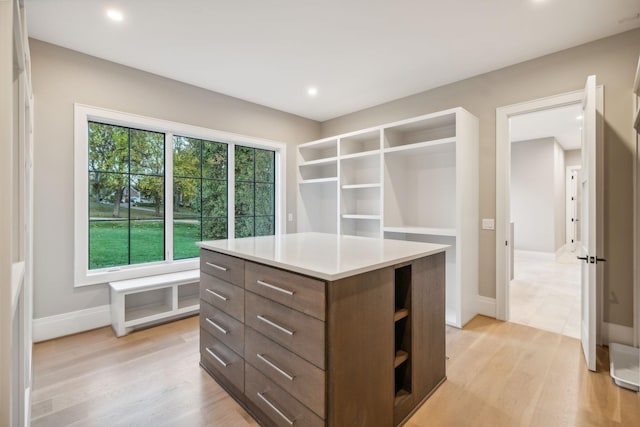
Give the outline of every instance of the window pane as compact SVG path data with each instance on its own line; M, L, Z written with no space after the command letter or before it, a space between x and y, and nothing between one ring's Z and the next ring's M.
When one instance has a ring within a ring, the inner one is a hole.
M202 167L202 173L204 178L225 180L227 179L227 156L228 148L227 144L207 141L202 141L202 148L203 152L202 159L203 166Z
M271 151L256 149L255 152L255 178L256 182L267 182L271 183L275 182L275 153Z
M201 211L200 207L201 195L201 179L185 178L174 179L173 198L173 204L174 218L195 217L200 217Z
M129 171L129 138L128 129L123 127L89 122L88 140L89 144L89 171L97 171L125 173Z
M127 193L124 197L124 202L130 209L131 219L139 219L160 218L164 217L164 177L159 177L144 175L131 175L131 183Z
M156 261L160 261L164 259L164 220L137 220L130 222L130 264L136 264Z
M245 237L249 237L254 235L254 219L253 215L248 217L235 217L235 237L238 238Z
M236 182L235 187L235 212L236 216L240 215L244 216L249 215L254 216L254 184L250 182L248 183Z
M127 204L122 202L128 188L129 175L125 174L115 174L100 172L89 172L89 215L90 219L97 219L128 218L129 213Z
M218 217L227 216L227 181L209 180L202 180L202 215L210 217L214 216Z
M205 240L227 239L227 219L225 215L225 217L209 218L203 218L202 223L202 239Z
M189 138L178 136L173 136L173 169L174 177L183 177L200 178L201 174L201 167L200 163L201 155L201 141L197 139Z
M116 220L106 220L102 221L89 221L89 269L94 269L124 265L128 264L129 249L128 244L129 232L128 221Z
M275 233L275 216L256 216L255 223L255 236L272 235Z
M235 181L254 181L254 155L255 149L247 147L237 146L235 148Z
M130 143L131 173L153 175L164 175L164 134L160 133L133 129L130 129Z
M194 243L202 240L201 235L201 222L199 217L197 218L186 218L174 220L173 235L174 255L174 259L182 259L196 257L199 255L199 248Z
M274 215L275 193L275 189L274 184L255 183L255 215Z

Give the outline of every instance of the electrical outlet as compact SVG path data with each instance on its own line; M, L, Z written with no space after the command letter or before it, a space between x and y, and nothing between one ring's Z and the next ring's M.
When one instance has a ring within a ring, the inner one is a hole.
M495 220L493 219L484 219L483 217L482 222L482 229L485 230L494 230L495 228Z
M293 213L288 213L288 214L287 218L289 222L292 222L293 220Z

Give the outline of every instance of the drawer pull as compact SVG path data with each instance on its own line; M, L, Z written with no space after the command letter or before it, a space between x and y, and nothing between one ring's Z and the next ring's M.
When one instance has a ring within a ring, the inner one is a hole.
M294 380L294 376L291 375L276 365L261 354L257 353L256 356L265 363L272 368L289 380L292 381Z
M294 293L294 292L274 285L261 280L257 280L257 284L274 290L288 295L293 297Z
M266 318L261 315L257 315L257 318L263 322L291 336L295 333L294 332Z
M207 288L206 291L210 293L216 297L224 301L227 301L228 299L228 298L212 290Z
M206 318L206 321L217 329L224 334L228 334L228 331L219 325L209 318Z
M209 348L207 346L206 350L210 355L224 367L226 367L231 363L224 362L222 358L221 358L217 355Z
M213 268L223 271L227 271L227 268L225 267L220 266L210 262L205 262L205 264Z
M258 397L262 400L281 417L283 418L283 419L288 425L293 426L295 420L292 420L288 417L278 408L265 397L263 393L257 392Z

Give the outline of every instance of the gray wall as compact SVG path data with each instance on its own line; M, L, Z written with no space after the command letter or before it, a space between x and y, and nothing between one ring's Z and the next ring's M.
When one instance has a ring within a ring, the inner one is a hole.
M74 233L73 200L73 106L75 102L251 136L270 139L288 143L287 156L287 212L295 212L296 200L295 146L302 141L317 139L320 134L320 126L317 122L174 81L32 39L31 43L32 77L35 103L34 158L35 183L34 266L34 317L39 318L109 304L108 286L104 285L73 288L73 239ZM295 231L295 222L289 222L287 231Z
M566 204L565 195L566 191L565 168L565 156L564 151L557 141L554 140L553 148L554 152L553 175L554 182L553 187L554 198L553 202L554 220L554 240L553 253L558 250L566 243Z
M480 218L495 218L496 197L495 192L495 108L571 91L583 89L587 75L597 74L598 84L604 85L605 144L604 239L604 255L608 261L604 267L605 284L604 320L621 325L633 326L633 236L631 229L633 222L632 197L633 157L631 88L640 52L640 29L631 31L495 71L330 120L322 123L322 136L328 136L454 107L462 106L480 119ZM480 275L479 294L488 297L496 297L495 250L495 231L480 230Z
M555 252L556 237L555 210L555 147L556 143L553 137L528 141L511 143L511 220L514 224L514 249L542 252Z
M581 149L576 149L574 150L569 150L565 151L565 165L568 166L581 165Z

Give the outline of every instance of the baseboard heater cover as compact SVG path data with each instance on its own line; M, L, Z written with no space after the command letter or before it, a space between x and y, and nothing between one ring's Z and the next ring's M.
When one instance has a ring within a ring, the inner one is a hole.
M617 343L609 343L610 373L616 385L634 391L640 391L640 349L633 347Z

